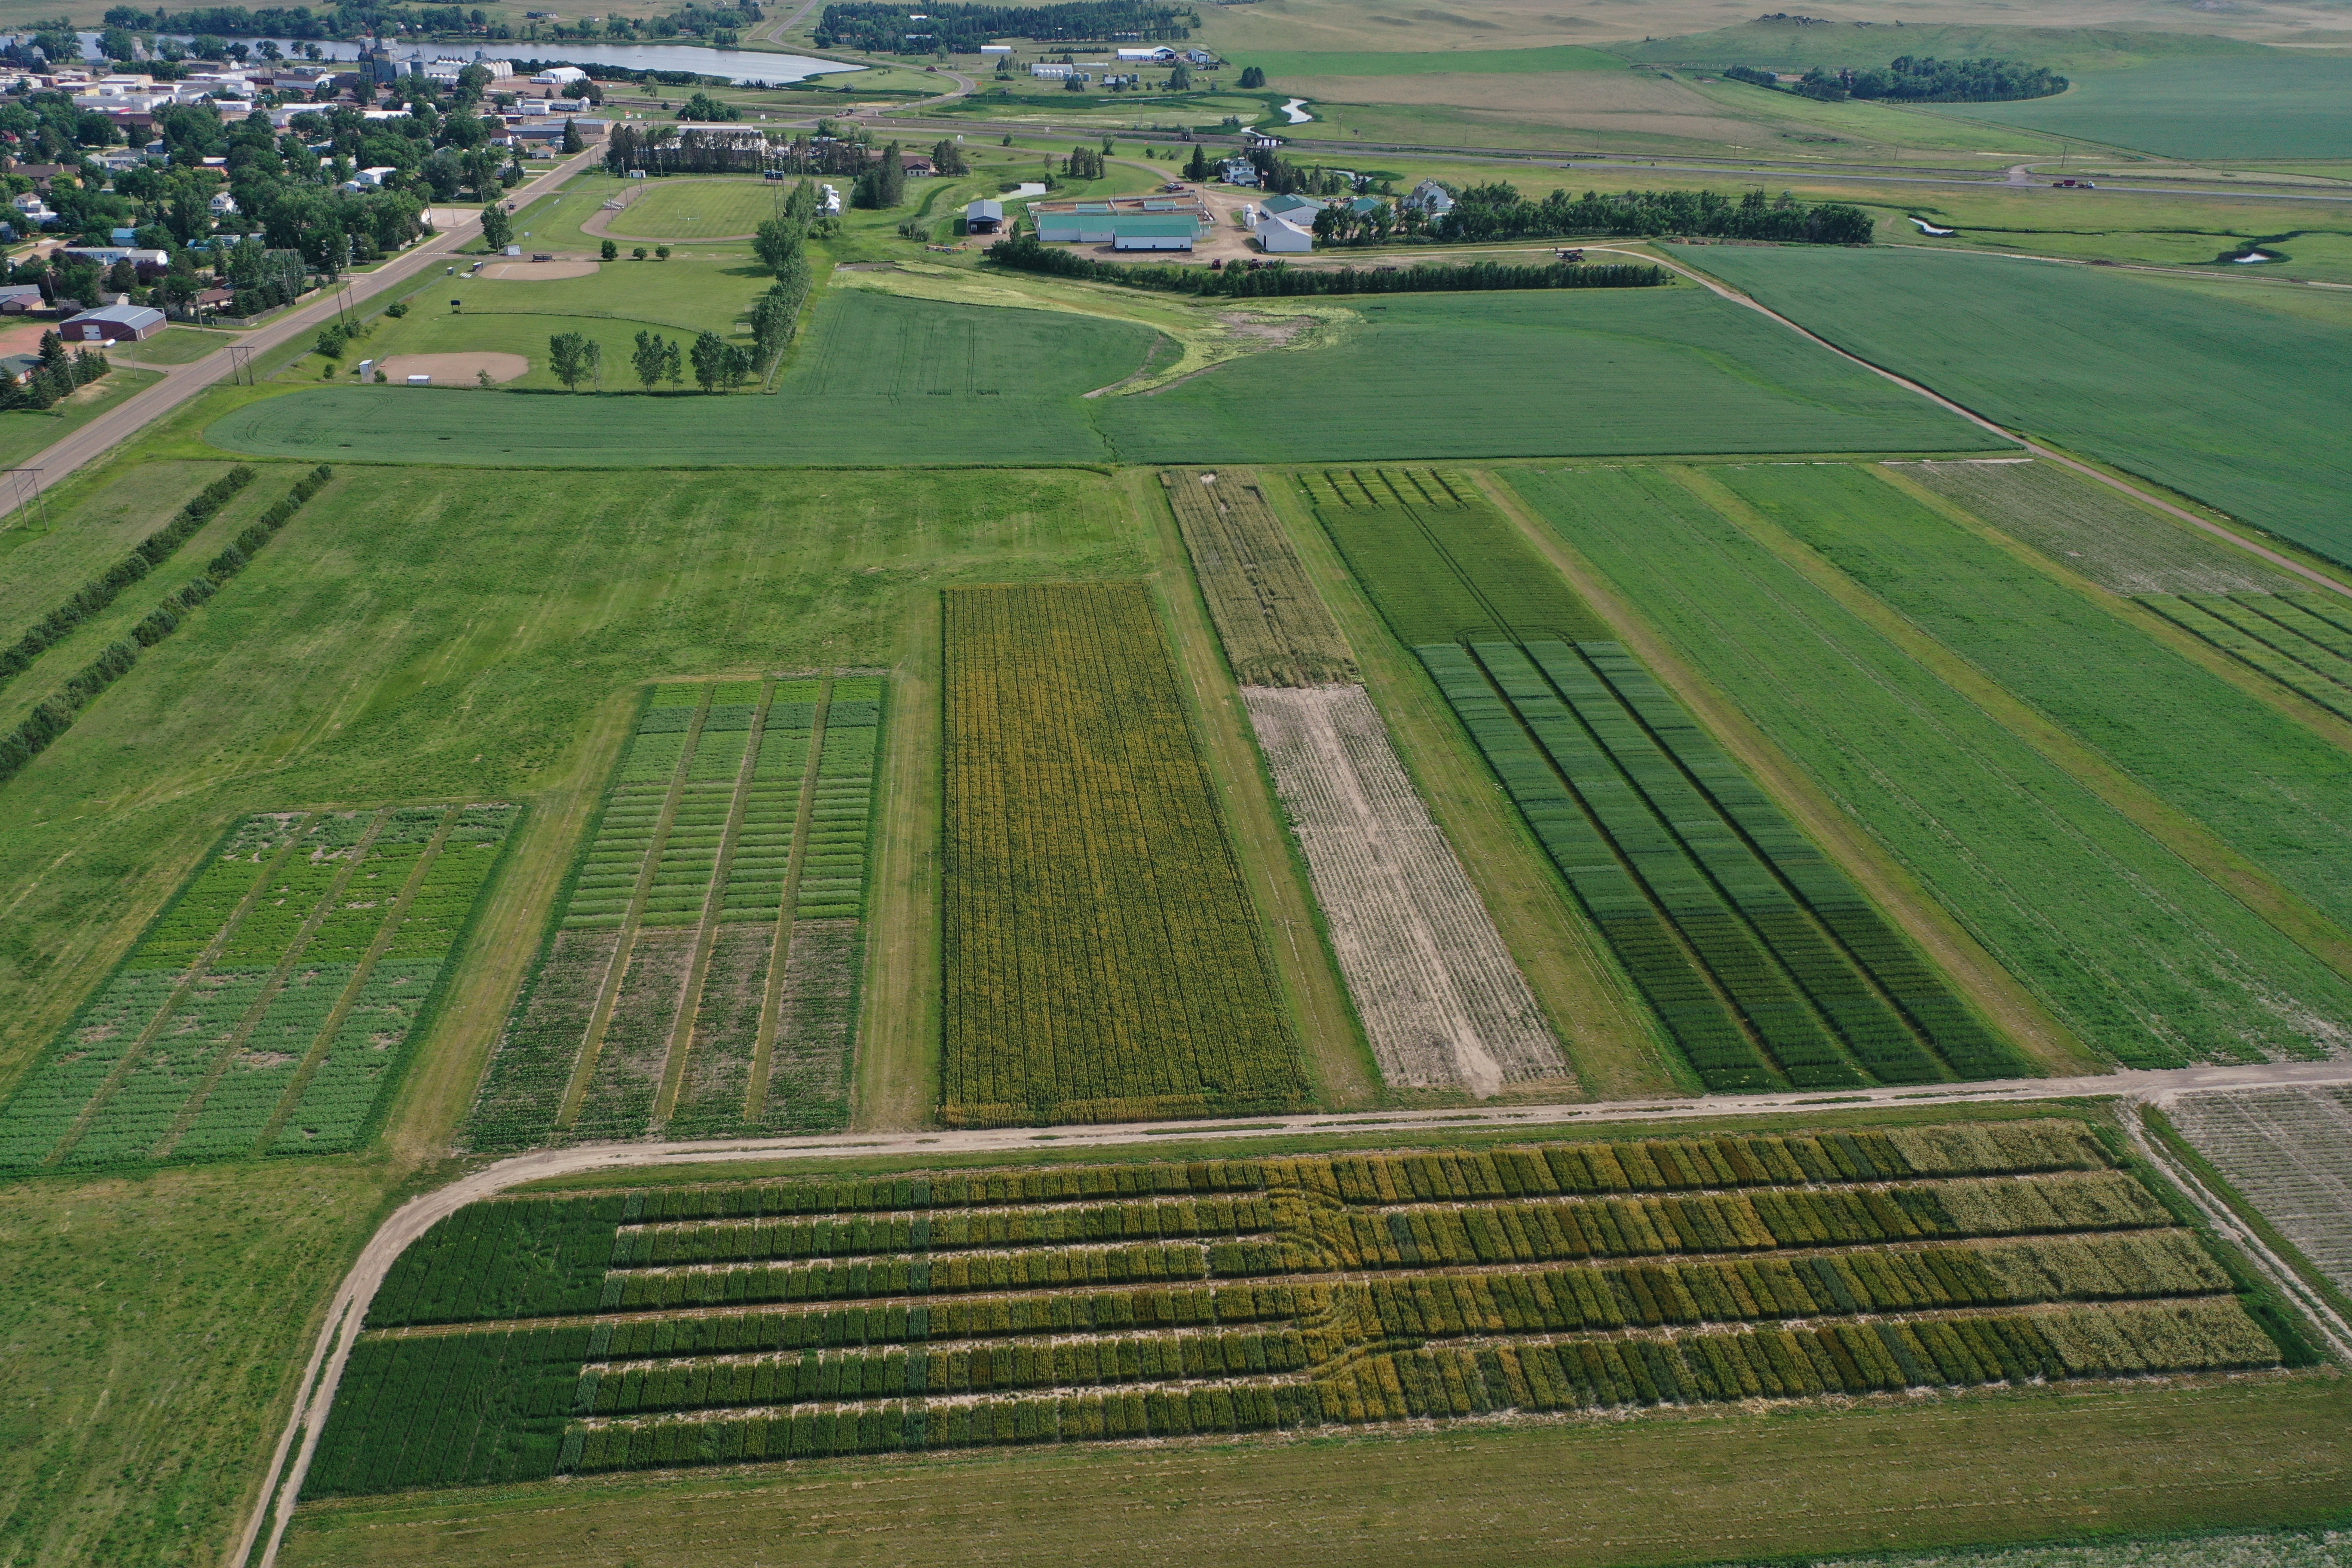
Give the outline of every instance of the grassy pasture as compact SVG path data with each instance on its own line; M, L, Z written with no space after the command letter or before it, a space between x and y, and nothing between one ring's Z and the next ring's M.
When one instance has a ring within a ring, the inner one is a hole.
M2339 157L2352 133L2352 57L2279 49L2159 59L2130 69L2085 72L2063 94L2036 100L1935 105L1937 113L2058 133L2169 157L2201 159Z
M1758 21L1710 31L1614 45L1614 52L1632 59L1675 64L1725 66L1739 64L1798 72L1812 67L1881 67L1904 53L1958 59L1990 55L2021 58L2069 72L2183 56L2261 58L2263 47L2206 33L2137 30L2099 26L2023 26L1960 22L1895 26L1858 22L1830 26L1776 24Z
M1981 447L1987 438L1960 421L1712 296L1677 289L1400 296L1349 302L1367 324L1331 348L1247 358L1151 395L1097 400L1095 418L1124 462L1365 460L1548 455Z
M117 366L104 379L80 389L47 411L19 410L0 415L0 467L16 465L58 441L97 416L107 412L161 378L158 372Z
M1139 369L1158 337L1147 326L1055 312L990 309L840 289L825 298L774 398L603 398L560 405L562 418L525 423L522 410L401 388L310 390L241 406L213 424L206 439L231 451L356 460L544 464L1288 461L1665 452L1969 450L1987 444L1973 428L1744 310L1685 287L1665 290L1402 296L1348 305L1364 321L1328 347L1252 356L1150 395L1083 398ZM1425 395L1433 381L1454 389L1441 404ZM607 355L607 387L626 372Z
M1554 47L1516 49L1449 49L1432 51L1245 51L1235 63L1263 68L1272 87L1285 87L1294 78L1416 76L1433 72L1496 75L1546 75L1566 72L1622 71L1627 68L1623 58L1602 50L1571 44Z
M2213 290L2087 268L1894 249L1814 251L1763 247L1711 247L1677 252L1843 348L1916 379L2003 424L2068 446L2174 488L2246 521L2338 561L2352 560L2352 525L2339 503L2352 485L2352 458L2340 437L2342 409L2352 405L2352 317L2331 322L2267 306L2252 289L2225 300Z
M193 362L235 341L230 333L174 325L152 339L121 347L116 356L152 364L176 364Z

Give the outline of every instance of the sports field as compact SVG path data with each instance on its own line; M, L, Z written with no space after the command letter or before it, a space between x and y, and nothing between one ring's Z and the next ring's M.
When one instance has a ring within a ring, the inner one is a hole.
M775 216L792 184L761 180L681 179L656 183L625 210L604 215L604 231L617 240L708 240L751 235L761 221Z
M2322 159L2338 157L2352 142L2352 58L2284 49L2158 59L2127 69L2082 71L2067 92L2051 98L2007 102L1937 104L1936 112L2055 133L2179 159Z
M1916 379L1992 419L2141 474L2324 555L2352 562L2352 525L2339 501L2352 485L2352 452L2340 438L2341 411L2352 405L2352 309L2318 315L2268 307L2256 293L2235 296L2084 268L1900 249L1819 250L1763 247L1708 247L1677 253L1853 353Z

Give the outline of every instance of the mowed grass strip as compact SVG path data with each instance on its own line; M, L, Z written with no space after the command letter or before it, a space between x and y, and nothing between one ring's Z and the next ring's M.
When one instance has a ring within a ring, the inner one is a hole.
M1146 590L1133 584L951 589L946 593L945 1116L957 1124L1111 1120L1298 1107L1307 1093L1298 1040L1278 998L1267 951L1192 735L1184 693Z
M623 211L612 214L604 226L614 240L704 240L741 237L753 233L761 221L776 216L791 185L761 180L688 179L664 181Z
M2269 307L2255 292L2228 300L2160 280L2078 267L1897 248L1716 247L1680 254L1841 347L1927 384L1990 418L2138 473L2335 560L2352 561L2352 524L2340 501L2352 488L2352 447L2341 439L2342 411L2352 405L2352 310L2319 315Z

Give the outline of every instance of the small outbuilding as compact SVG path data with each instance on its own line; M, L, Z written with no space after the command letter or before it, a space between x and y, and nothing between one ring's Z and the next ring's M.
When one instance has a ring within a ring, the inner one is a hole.
M0 313L16 314L44 308L44 300L39 287L30 284L0 285Z
M118 304L81 312L60 323L60 335L68 344L144 340L162 331L167 321L163 312L152 308L126 304Z
M1272 254L1295 254L1312 252L1313 234L1287 217L1277 215L1261 216L1254 233L1262 249Z
M975 199L968 205L966 216L966 231L970 234L994 234L1002 231L1005 220L1002 203L993 199Z

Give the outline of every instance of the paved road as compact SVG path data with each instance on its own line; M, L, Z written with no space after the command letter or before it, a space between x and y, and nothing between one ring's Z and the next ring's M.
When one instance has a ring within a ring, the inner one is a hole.
M530 1153L497 1163L402 1205L369 1241L335 1295L304 1373L292 1414L274 1451L267 1482L229 1565L245 1568L260 1544L257 1568L272 1568L351 1350L373 1296L399 1255L441 1219L469 1204L530 1182L604 1170L843 1155L955 1157L1020 1150L1169 1146L1169 1141L1275 1139L1318 1133L1418 1132L1504 1127L1540 1137L1584 1125L1784 1114L1807 1109L1878 1104L1953 1105L2105 1096L2142 1102L2233 1089L2352 1083L2352 1060L2179 1069L1917 1088L1879 1088L1836 1095L1780 1094L1462 1110L1270 1117L1249 1120L833 1135L709 1142L608 1144ZM2191 1194L2226 1230L2242 1229L2198 1186ZM2257 1244L2256 1258L2292 1276ZM2322 1327L2343 1329L2330 1315Z
M342 299L356 304L397 288L437 264L446 265L457 247L478 232L478 219L469 216L461 224L438 231L436 236L370 272L347 274L348 291L314 301L266 326L239 334L234 342L192 363L160 368L164 378L26 460L37 491L50 489L150 425L229 376L233 366L232 348L250 349L257 369L268 363L275 353L304 339L340 312ZM602 148L591 148L509 193L505 199L520 205L551 190L603 157Z

